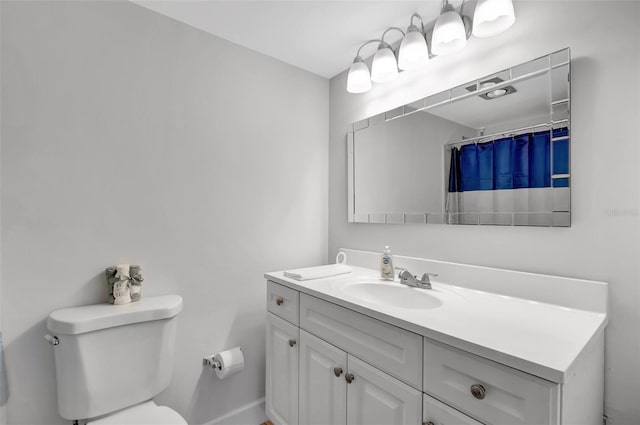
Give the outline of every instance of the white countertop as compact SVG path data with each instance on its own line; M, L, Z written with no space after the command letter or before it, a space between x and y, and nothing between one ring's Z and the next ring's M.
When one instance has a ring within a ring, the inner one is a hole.
M328 278L300 281L285 277L282 272L265 273L265 278L288 287L342 306L419 334L557 383L565 382L574 362L591 341L604 330L608 317L603 313L578 309L455 286L439 282L438 278L432 279L433 290L413 288L402 285L402 291L425 291L442 302L438 307L424 309L399 307L365 300L350 295L343 290L349 284L368 282L384 285L400 285L379 279L379 271L351 265L353 273Z

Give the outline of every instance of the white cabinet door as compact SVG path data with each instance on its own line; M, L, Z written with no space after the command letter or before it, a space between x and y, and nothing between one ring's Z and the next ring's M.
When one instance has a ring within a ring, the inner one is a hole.
M267 313L266 358L266 413L269 419L276 425L296 425L298 421L298 328L290 323L270 313Z
M347 424L352 425L421 425L422 407L422 393L402 382L354 357L348 356L348 374L344 376L348 383L347 388Z
M347 366L347 355L344 351L300 329L300 368L299 421L300 425L346 425L347 410L346 382L344 378Z

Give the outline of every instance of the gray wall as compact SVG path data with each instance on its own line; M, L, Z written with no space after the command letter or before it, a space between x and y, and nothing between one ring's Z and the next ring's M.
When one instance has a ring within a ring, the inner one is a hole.
M329 259L342 247L380 251L388 244L396 254L607 281L610 285L611 319L606 338L606 411L615 424L640 423L640 362L640 269L639 164L640 56L640 2L532 2L518 1L516 5L517 23L501 36L485 39L471 38L465 50L453 56L435 58L423 72L403 72L395 83L380 85L362 96L346 93L346 72L331 79L329 178ZM347 223L346 136L349 123L522 62L565 47L572 49L572 227L567 229L425 225L375 225Z
M172 293L183 295L185 307L180 319L173 383L159 398L198 425L264 395L264 365L265 271L326 263L327 243L329 81L210 35L128 2L21 2L2 1L2 176L2 314L11 389L7 421L12 424L42 424L65 423L58 417L52 348L44 341L46 316L54 309L102 301L105 283L101 271L107 266L126 261L144 266L144 296ZM243 344L247 369L223 382L201 367L201 356Z

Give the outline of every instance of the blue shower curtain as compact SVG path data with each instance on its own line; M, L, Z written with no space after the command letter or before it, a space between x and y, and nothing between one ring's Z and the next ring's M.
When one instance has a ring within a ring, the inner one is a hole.
M566 188L570 185L568 177L551 179L551 166L554 175L569 174L569 139L551 141L552 135L554 139L568 136L568 128L558 129L527 133L498 139L490 142L480 143L470 143L459 148L453 147L451 153L448 206L447 212L452 213L478 212L479 207L488 211L487 195L480 194L464 196L465 192L550 188ZM522 193L514 194L514 211L518 213L518 208L529 208L529 206L519 206L517 199L523 199ZM500 196L500 206L504 209L505 195L503 192Z

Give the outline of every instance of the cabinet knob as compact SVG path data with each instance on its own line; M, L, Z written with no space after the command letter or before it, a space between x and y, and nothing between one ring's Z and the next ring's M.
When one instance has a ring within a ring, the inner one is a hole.
M290 339L288 342L290 347L294 347L296 344L296 340L294 339Z
M353 374L349 373L345 374L345 379L349 385L351 383L355 380L355 376Z
M475 384L470 387L470 391L473 397L480 400L484 399L486 390L485 389L482 385L479 384Z
M339 367L335 367L333 370L334 373L336 377L340 377L343 372L343 369Z
M277 297L276 300L276 304L279 306L283 304L284 300L282 297Z

